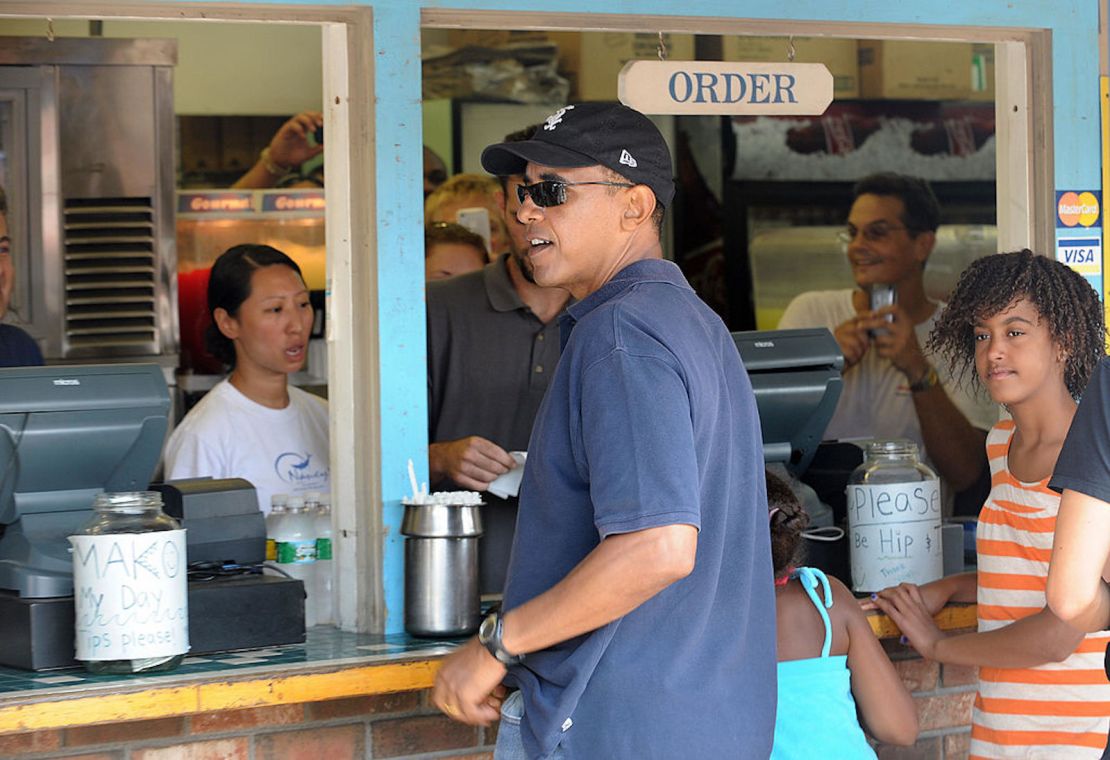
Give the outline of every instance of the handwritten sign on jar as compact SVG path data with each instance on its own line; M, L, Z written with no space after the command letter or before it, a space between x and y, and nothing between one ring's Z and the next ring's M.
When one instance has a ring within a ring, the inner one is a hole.
M130 660L178 655L188 651L187 577L185 530L179 529L159 532L72 536L76 625L76 656L79 661Z
M919 482L872 484L851 484L846 488L853 590L859 592L872 592L904 582L922 584L941 578L943 573L941 496L939 482L936 478Z

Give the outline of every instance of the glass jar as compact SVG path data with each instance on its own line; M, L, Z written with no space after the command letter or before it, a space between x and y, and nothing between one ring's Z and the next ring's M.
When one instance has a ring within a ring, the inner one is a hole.
M866 446L864 462L851 473L846 491L853 590L857 592L873 592L904 582L923 584L943 576L943 560L941 536L942 514L940 482L936 474L920 461L916 444L910 440L876 440Z
M77 658L91 672L101 674L125 674L171 670L180 664L188 650L187 575L185 536L177 521L163 512L160 492L119 492L97 494L93 505L94 515L70 540L73 550Z

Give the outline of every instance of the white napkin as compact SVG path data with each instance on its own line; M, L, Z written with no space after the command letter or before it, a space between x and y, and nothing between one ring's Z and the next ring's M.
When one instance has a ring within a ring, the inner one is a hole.
M491 493L501 498L514 497L518 495L527 454L523 451L514 451L509 453L517 464L514 468L498 477L490 483L487 490Z

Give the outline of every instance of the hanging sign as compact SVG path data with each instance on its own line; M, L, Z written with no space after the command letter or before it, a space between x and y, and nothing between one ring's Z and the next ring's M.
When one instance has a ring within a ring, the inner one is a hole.
M618 77L618 97L623 104L647 114L704 115L821 115L833 100L833 79L824 63L790 63L633 60L624 65Z

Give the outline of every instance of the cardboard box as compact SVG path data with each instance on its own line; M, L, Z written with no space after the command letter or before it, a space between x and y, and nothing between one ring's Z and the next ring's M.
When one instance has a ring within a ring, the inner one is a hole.
M973 43L972 48L972 70L971 75L972 87L968 99L976 101L993 101L995 97L995 60L994 53L995 47L993 43Z
M617 100L617 78L626 61L639 59L658 60L658 33L572 32L549 32L548 37L559 45L559 73L571 79L571 99L587 101ZM694 60L694 35L664 33L664 39L668 60Z
M884 99L976 100L993 100L993 45L975 47L972 43L860 40L859 45L859 63L861 86L861 97ZM986 48L991 48L989 74L986 56Z
M834 97L838 99L858 98L860 94L860 85L858 55L858 44L856 40L812 37L794 37L795 63L824 63L834 79ZM788 58L789 37L761 37L736 36L722 38L722 61L771 62L786 62Z
M451 47L458 48L467 46L496 47L511 43L526 42L531 43L549 40L549 33L542 30L469 29L449 29L447 36L448 43Z

